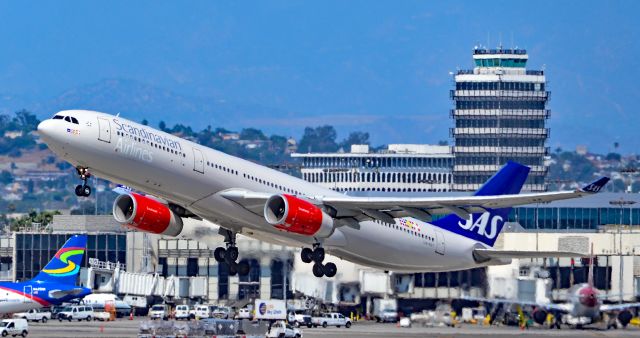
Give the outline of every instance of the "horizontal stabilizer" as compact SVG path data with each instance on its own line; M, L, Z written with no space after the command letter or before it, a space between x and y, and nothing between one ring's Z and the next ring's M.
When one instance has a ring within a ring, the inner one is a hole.
M49 297L58 299L67 296L73 296L80 295L84 290L81 288L72 288L74 289L58 290L53 290L49 291Z
M509 250L480 249L473 249L473 255L474 259L479 262L484 262L493 259L512 259L535 258L560 257L583 257L588 255L583 253L564 251L531 251Z

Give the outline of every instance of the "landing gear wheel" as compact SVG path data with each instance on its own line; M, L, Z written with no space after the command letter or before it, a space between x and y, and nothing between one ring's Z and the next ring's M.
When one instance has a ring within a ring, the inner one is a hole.
M313 250L313 261L317 263L322 263L325 257L325 253L324 248L320 247L318 247Z
M230 247L226 250L225 257L225 258L229 263L234 262L236 261L239 255L239 253L237 247Z
M313 252L310 248L306 248L306 247L302 249L301 254L301 258L304 263L309 263L313 261Z
M235 276L238 272L238 264L234 262L229 264L229 276Z
M86 185L82 188L83 195L86 197L90 196L92 190L90 186Z
M239 275L244 276L248 274L250 270L250 267L247 261L241 261L241 262L237 264L237 271Z
M331 262L329 262L323 266L323 272L325 276L330 277L330 278L335 276L337 272L337 268L335 264Z
M315 263L312 268L312 273L313 271L314 276L319 278L323 276L324 274L324 270L322 264L318 263Z
M75 188L75 192L76 196L82 197L83 195L84 197L83 192L83 186L81 185L77 185Z
M225 261L226 252L225 248L221 247L217 247L214 251L214 257L217 262L221 263Z

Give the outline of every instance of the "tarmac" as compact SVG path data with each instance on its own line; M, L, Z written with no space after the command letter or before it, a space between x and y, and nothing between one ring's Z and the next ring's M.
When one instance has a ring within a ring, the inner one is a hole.
M370 322L357 322L350 328L302 328L303 338L338 337L348 335L349 338L380 337L485 337L511 337L515 334L522 334L531 337L640 337L640 328L631 326L625 329L615 330L605 330L603 326L593 326L579 330L564 328L560 330L542 328L537 326L527 330L522 330L516 327L498 326L487 327L476 325L463 325L454 328L444 327L422 327L400 328L393 324L381 324ZM61 322L54 320L44 323L29 323L29 337L136 337L139 331L140 323L147 318L137 318L133 320L121 319L111 322L100 322L96 321L88 322Z

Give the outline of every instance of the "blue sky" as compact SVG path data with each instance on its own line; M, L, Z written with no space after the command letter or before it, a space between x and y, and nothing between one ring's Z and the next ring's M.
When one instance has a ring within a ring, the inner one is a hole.
M471 50L478 44L495 46L501 41L504 46L526 48L530 55L529 69L545 68L549 80L552 136L549 146L571 148L582 143L599 152L611 151L613 142L620 142L623 153L635 152L640 144L637 131L640 121L636 102L640 96L639 27L635 16L640 7L637 1L494 1L488 2L468 1L446 2L424 1L229 1L147 2L143 1L75 2L70 1L24 2L0 2L0 39L4 48L0 54L0 95L17 95L30 102L51 99L72 88L107 79L126 79L138 81L186 95L264 106L287 112L281 116L247 118L242 124L284 134L299 135L305 126L328 123L337 126L341 137L351 130L370 131L375 144L394 142L419 143L448 139L451 79L449 72L471 67Z

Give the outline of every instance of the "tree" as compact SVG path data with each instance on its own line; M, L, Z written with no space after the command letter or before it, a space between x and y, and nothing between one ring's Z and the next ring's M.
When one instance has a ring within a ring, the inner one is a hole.
M621 159L621 155L617 153L610 153L606 155L606 160L611 161L618 161L618 163Z
M147 126L149 123L147 119L143 119L141 123L143 125Z
M358 144L365 144L369 145L370 144L369 137L369 133L365 132L355 131L357 132L351 132L347 138L342 141L339 145L339 148L341 148L347 151L350 149L351 145Z
M249 140L253 141L260 140L267 140L267 138L263 133L262 131L254 128L246 128L241 131L240 135L240 139L245 140Z
M159 125L159 129L162 131L166 131L166 123L164 121L160 121L158 127Z
M337 134L333 126L326 125L314 128L306 127L302 139L300 140L298 148L300 152L335 152L338 148L336 141Z
M3 170L4 171L0 172L0 183L1 183L5 185L12 183L14 179L12 174L9 171Z
M34 114L28 111L23 109L15 113L16 116L15 119L19 128L26 133L36 130L37 126L40 122Z

